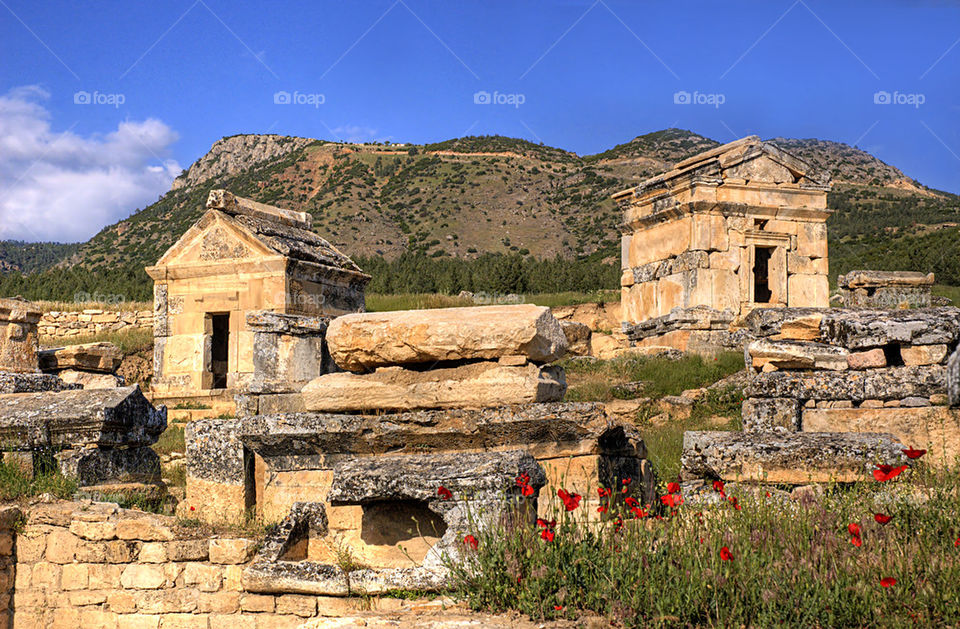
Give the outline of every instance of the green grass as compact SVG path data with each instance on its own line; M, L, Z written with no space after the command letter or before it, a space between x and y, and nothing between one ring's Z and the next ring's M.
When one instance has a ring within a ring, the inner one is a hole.
M48 493L60 498L67 498L73 495L77 488L76 482L63 476L58 472L42 472L32 476L23 471L20 467L12 463L0 462L0 501L12 501Z
M955 514L960 513L960 482L957 471L933 471L920 464L889 483L870 482L852 486L828 486L823 497L793 502L773 489L774 495L738 493L740 511L722 499L716 507L686 503L672 511L654 506L649 516L638 519L618 502L611 505L611 518L602 521L583 504L568 513L551 497L549 518L557 520L553 542L542 540L539 527L523 524L466 527L479 541L477 552L464 545L464 555L449 562L456 595L475 609L491 612L516 610L537 620L577 619L587 614L600 614L616 627L936 627L960 625L960 550L955 545L960 528ZM862 547L853 546L848 527L853 522L861 527ZM875 512L894 516L885 527L874 521ZM892 587L881 587L881 578L897 579ZM733 554L730 560L721 559L724 546ZM623 516L623 527L616 526L615 515Z
M169 454L173 452L185 452L185 445L184 428L170 424L152 447L158 455Z
M458 297L439 294L424 293L422 294L393 294L389 295L373 294L366 295L366 307L369 312L376 312L419 309L428 309L469 306L475 305L472 300Z
M66 338L62 337L41 337L40 342L41 347L61 347L65 345L74 345L98 342L110 342L116 345L124 356L152 349L154 341L152 328L128 328L120 331L105 331L100 333Z
M698 388L711 384L744 368L743 355L735 352L719 354L716 358L705 358L698 355L686 355L679 359L625 355L606 361L563 360L560 364L566 369L568 388L566 401L609 401L616 398L616 387L627 382L645 381L643 396L653 398L679 394L684 390Z
M940 284L935 284L932 288L932 294L935 296L940 296L949 298L954 306L955 305L960 304L960 286L952 286Z
M585 303L619 302L620 294L618 290L596 290L598 291L580 292L572 291L557 293L531 293L518 295L519 299L515 302L503 302L504 295L491 295L485 300L485 295L477 292L474 299L435 293L405 294L366 294L366 306L368 311L375 312L417 309L426 309L460 307L482 305L488 301L492 304L499 303L527 303L551 307L573 305Z

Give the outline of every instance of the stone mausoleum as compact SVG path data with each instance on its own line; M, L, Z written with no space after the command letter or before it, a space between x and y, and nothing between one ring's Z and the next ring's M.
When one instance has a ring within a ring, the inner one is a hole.
M755 136L749 136L681 161L673 169L614 195L623 208L622 237L622 315L625 334L638 346L669 346L686 351L708 351L725 343L731 324L756 307L827 307L829 300L827 232L825 222L832 210L827 209L828 178L806 162Z
M235 393L255 388L282 388L284 380L297 380L297 385L323 373L323 334L330 317L365 310L364 291L369 278L352 260L311 230L312 216L237 197L224 190L212 190L202 217L147 272L155 282L154 362L153 397L171 404L209 409L214 414L233 411ZM313 370L304 374L285 373L293 366Z

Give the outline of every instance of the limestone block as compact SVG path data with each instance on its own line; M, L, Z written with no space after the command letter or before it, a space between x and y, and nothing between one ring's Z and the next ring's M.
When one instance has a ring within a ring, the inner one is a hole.
M256 545L253 541L246 539L210 539L209 558L210 562L216 564L242 564L249 560L253 553Z
M792 398L748 398L742 404L742 420L744 432L762 432L779 431L796 432L800 427L800 401Z
M118 347L112 343L106 342L99 342L42 350L38 353L40 368L45 371L55 371L63 369L71 369L107 373L114 373L119 366L122 359L122 355Z
M853 350L884 346L893 343L904 345L953 345L960 337L960 307L939 307L926 309L889 311L873 310L843 310L835 309L824 316L821 326L821 332L826 342Z
M911 396L928 396L946 391L945 367L941 366L922 367L892 367L859 371L822 371L800 372L781 371L756 374L747 385L745 392L748 397L788 397L802 400L847 401L857 402L868 399L898 400Z
M827 258L828 255L827 232L826 224L822 222L804 222L799 225L797 233L797 255L804 256L811 258Z
M342 369L362 371L380 366L453 360L494 359L506 355L525 355L533 362L549 362L559 358L566 352L567 342L563 330L548 308L525 304L514 305L350 314L335 318L330 324L326 336L331 356Z
M829 303L829 283L826 275L798 274L788 275L788 286L787 303L789 307L827 307Z
M876 348L871 350L849 353L847 360L849 368L858 370L887 367L886 356L881 348Z
M697 214L692 217L692 228L690 250L718 251L727 251L729 244L726 222L722 215L706 214Z
M838 281L838 287L848 289L885 287L898 286L911 287L932 286L935 281L934 273L906 272L875 271L869 270L855 270L839 276Z
M173 534L166 524L152 518L144 517L137 517L118 521L116 528L116 534L119 539L124 540L155 541L168 541L174 538Z
M678 220L659 223L644 229L635 232L631 240L628 267L637 267L648 263L673 257L691 249L691 242L692 220L689 216Z
M812 258L798 255L788 251L787 254L787 270L789 274L804 274L827 275L828 271L828 264L826 258Z
M38 326L42 313L31 303L23 300L0 298L0 371L23 373L36 372L38 367L37 353L38 345Z
M848 365L847 360L848 350L820 343L805 341L776 341L765 339L759 339L747 345L747 352L752 360L753 368L761 368L765 365L769 364L779 369L822 369L838 371L847 369Z
M734 272L738 271L741 263L741 257L742 253L739 247L731 247L724 251L714 251L709 254L709 268L716 269L726 270Z
M742 325L758 337L770 337L774 339L793 340L819 340L819 328L823 313L828 309L814 308L754 308L743 319Z
M946 358L948 349L946 344L937 344L933 345L905 345L900 347L900 354L905 365L930 365L942 363Z
M218 566L214 566L197 563L187 563L183 571L183 581L185 585L195 587L203 592L215 592L219 590L222 584L223 572L222 568Z
M381 367L373 373L361 375L343 372L323 375L307 384L302 391L305 409L312 411L343 412L366 410L405 410L425 408L477 408L534 402L560 401L566 389L565 377L561 367L529 364L522 367L510 367L491 362L479 362L456 367L418 371L401 367Z
M950 356L947 361L946 378L946 382L948 402L952 407L960 406L960 346Z
M569 355L582 356L588 356L592 354L591 342L592 331L587 325L573 321L562 320L560 322L565 336L567 340L567 352Z
M669 312L675 308L682 308L686 306L688 293L687 289L689 285L687 273L678 273L661 278L657 282L657 290L656 303L657 305L656 316L660 316Z
M68 369L57 372L58 377L65 383L78 385L84 389L95 389L116 388L121 387L125 384L123 378L111 373L103 373L83 371L71 369Z
M960 454L960 410L941 406L868 408L862 405L858 408L844 409L804 409L802 417L802 431L809 432L889 433L902 443L911 447L929 450L924 459L927 463L937 465L951 465Z
M901 451L904 446L890 434L876 433L819 433L809 432L787 433L780 432L746 433L719 431L686 431L684 435L681 462L683 479L716 478L727 481L758 482L806 485L812 482L852 482L870 479L876 464L901 464L905 459Z
M146 565L132 564L123 569L121 576L121 584L124 588L131 589L156 589L161 588L165 584L166 580L162 567L154 565Z

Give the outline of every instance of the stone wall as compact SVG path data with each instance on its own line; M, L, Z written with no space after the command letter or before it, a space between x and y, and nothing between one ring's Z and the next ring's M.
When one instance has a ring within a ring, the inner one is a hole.
M409 607L409 603L393 599L360 599L347 597L256 593L245 590L243 575L256 549L255 541L234 536L209 536L209 530L178 525L174 518L121 509L110 503L58 502L27 507L23 525L17 508L0 509L0 629L13 627L40 628L178 629L183 628L222 629L282 629L298 627L308 618L357 614L360 608L397 612Z
M87 336L103 332L118 331L140 328L151 328L153 324L153 310L129 311L113 311L97 309L88 309L78 312L51 311L43 314L38 325L40 335L46 337L63 338L68 340L72 337Z

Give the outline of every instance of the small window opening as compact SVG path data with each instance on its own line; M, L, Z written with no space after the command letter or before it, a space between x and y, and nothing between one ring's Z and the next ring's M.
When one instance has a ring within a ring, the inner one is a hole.
M227 387L227 381L229 350L229 313L224 314L210 314L212 325L211 361L212 383L212 389L223 389Z
M766 247L756 247L753 272L754 280L754 301L757 303L770 303L772 296L772 292L769 285L769 264L774 249Z

